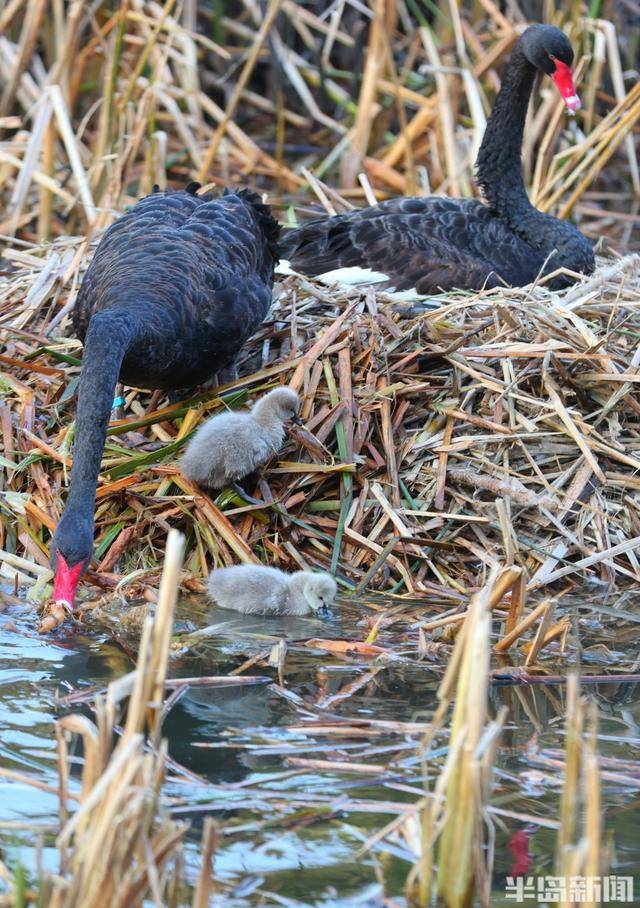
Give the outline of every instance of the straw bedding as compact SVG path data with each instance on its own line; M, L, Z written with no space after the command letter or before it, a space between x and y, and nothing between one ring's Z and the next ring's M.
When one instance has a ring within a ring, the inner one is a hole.
M638 356L640 277L637 256L603 264L594 275L562 293L540 287L443 296L418 315L380 292L331 288L296 275L278 283L271 315L243 352L238 382L170 405L158 394L127 389L124 417L112 423L105 453L97 507L97 566L89 580L110 589L127 573L156 569L169 526L180 527L187 535L186 566L196 588L211 566L262 560L286 568L336 569L345 588L387 591L434 607L454 604L478 587L491 565L514 563L526 568L530 589L558 581L572 586L587 578L621 586L640 579L635 550L640 539L638 507ZM58 517L71 462L74 399L82 347L68 333L68 304L92 250L70 240L10 253L11 272L3 279L0 322L11 338L1 356L3 385L2 426L6 483L2 496L2 574L41 589L48 579L47 544ZM211 498L181 476L177 462L184 444L203 419L227 406L235 407L283 381L300 389L305 429L293 429L286 449L256 480L255 494L266 502L264 508L247 506L227 492Z

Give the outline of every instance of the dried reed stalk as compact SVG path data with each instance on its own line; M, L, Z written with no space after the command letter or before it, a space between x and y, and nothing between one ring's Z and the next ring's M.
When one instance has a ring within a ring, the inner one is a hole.
M135 671L110 684L106 698L95 699L95 723L81 715L68 715L58 721L57 730L60 777L61 816L65 822L58 839L62 874L42 882L50 903L63 908L137 908L151 899L165 904L188 825L168 819L160 804L165 769L166 745L159 740L159 718L167 670L171 629L185 540L175 530L169 534L155 622L146 618ZM84 754L79 805L69 819L67 804L70 769L68 743L71 736L82 738ZM205 830L203 864L192 904L201 908L207 904L211 887L211 860L215 847L214 827L210 823ZM115 746L119 706L125 697L129 698L125 728ZM149 727L153 739L145 743L145 725Z
M586 878L592 887L591 895L584 899L585 903L594 908L601 902L591 881L597 881L605 873L607 858L603 844L603 833L601 811L600 768L597 745L598 727L597 708L595 703L589 704L586 699L579 696L579 678L574 672L568 679L566 702L566 732L565 771L560 813L560 827L557 841L556 874L565 880L567 891L570 878ZM561 901L563 908L572 908L575 902L568 890Z
M508 572L495 569L483 589L472 598L438 695L441 705L447 705L453 694L454 704L449 736L448 756L431 792L431 797L419 810L419 858L407 881L407 893L412 904L423 906L431 905L432 873L434 843L437 837L437 894L449 908L466 908L478 898L483 905L489 905L491 873L491 853L483 855L484 813L490 791L490 780L498 739L506 717L506 709L501 712L495 721L487 722L489 684L491 607L503 593ZM430 737L444 717L439 709L433 724ZM519 571L514 571L509 578L512 587L517 581Z

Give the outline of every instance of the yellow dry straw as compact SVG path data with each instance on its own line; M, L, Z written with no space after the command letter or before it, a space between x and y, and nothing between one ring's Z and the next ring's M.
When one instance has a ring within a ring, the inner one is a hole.
M586 699L579 696L579 678L574 672L568 677L566 717L565 774L561 805L556 857L556 875L567 881L572 877L599 878L605 871L606 857L602 845L602 836L600 768L597 746L598 724L596 703L587 704ZM571 908L573 901L567 891L561 905L565 908ZM597 908L598 902L594 899L584 902L592 908Z
M487 708L490 648L489 642L490 622L488 607L489 595L486 589L473 598L470 606L457 686L456 697L449 742L450 756L455 755L446 793L445 823L438 847L438 893L450 908L470 904L474 872L474 831L476 824L475 812L477 808L478 768L474 754L484 727Z
M96 701L96 723L82 716L67 716L57 723L60 774L61 818L66 818L66 797L69 772L66 738L70 733L81 736L85 745L79 810L65 823L58 840L63 875L51 883L48 903L65 908L126 908L140 908L150 896L162 902L169 877L165 869L177 860L187 826L158 815L158 803L164 778L166 744L159 742L161 711L177 592L185 539L174 529L169 534L155 620L146 618L136 670L111 684L105 701ZM211 890L211 859L215 844L214 826L209 825L205 831L204 864L196 889L193 905L204 906ZM129 695L129 706L124 732L113 750L117 705ZM151 749L145 743L145 725L152 732Z
M415 849L419 858L407 877L406 890L409 903L424 908L431 904L432 886L433 845L439 834L437 887L438 897L450 908L467 908L476 897L482 905L489 905L492 856L483 857L485 810L490 794L490 780L499 736L506 717L505 708L491 724L486 725L489 684L491 611L509 590L517 590L522 573L520 568L512 567L501 569L494 567L484 588L472 598L438 693L440 703L422 747L427 774L428 745L442 726L455 687L455 702L449 738L448 756L430 796L418 805L419 839Z

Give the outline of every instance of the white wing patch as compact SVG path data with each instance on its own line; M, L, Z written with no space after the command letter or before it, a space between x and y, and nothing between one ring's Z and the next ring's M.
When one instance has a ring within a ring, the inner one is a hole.
M295 275L298 273L292 269L289 261L284 259L280 259L274 270L275 274L283 276L288 276Z
M327 284L336 284L343 287L362 286L387 282L391 279L385 274L368 268L364 268L357 266L351 266L332 270L317 276L317 280Z
M350 289L360 286L364 287L391 282L389 276L381 272L358 266L352 266L343 268L334 269L314 277L314 279L326 285L346 289ZM415 287L402 291L396 291L393 286L387 288L380 288L379 292L388 298L398 302L415 302L425 300L425 295L417 293ZM299 273L292 269L289 261L282 259L275 269L275 274L283 276L295 275ZM434 308L440 307L440 303L434 302Z
M343 268L338 268L316 276L313 279L328 285L335 285L347 288L361 285L365 286L389 281L389 277L383 273L374 271L368 268L362 268L358 266ZM281 259L275 270L275 274L286 276L299 274L291 266L289 260Z

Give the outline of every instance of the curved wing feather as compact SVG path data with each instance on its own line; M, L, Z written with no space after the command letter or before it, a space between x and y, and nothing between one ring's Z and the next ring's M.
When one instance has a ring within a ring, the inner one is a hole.
M440 198L392 199L379 205L329 218L316 219L285 235L282 242L282 255L297 269L314 276L339 268L361 266L386 274L390 284L398 290L422 287L421 293L452 289L478 289L492 282L521 285L534 279L545 262L540 255L517 236L482 203L472 200L456 200Z
M232 193L217 199L196 195L193 186L188 191L155 193L143 199L109 227L102 238L81 285L74 312L74 328L83 339L92 315L111 309L131 311L141 326L139 342L127 355L123 369L125 380L150 386L180 387L201 381L228 363L264 318L270 305L273 269L277 255L277 224L254 193Z

